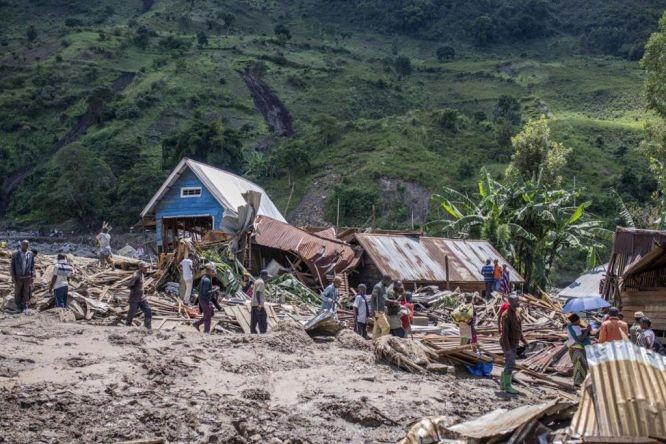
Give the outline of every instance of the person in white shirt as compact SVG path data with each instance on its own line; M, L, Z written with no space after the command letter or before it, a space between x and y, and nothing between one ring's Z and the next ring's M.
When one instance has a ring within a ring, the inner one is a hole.
M359 284L357 288L358 292L353 304L354 310L354 330L365 339L368 339L367 330L367 321L370 315L370 305L368 301L368 295L366 295L367 287L363 284Z
M58 254L57 258L57 262L54 267L53 274L49 287L49 293L53 292L55 297L55 304L56 308L67 308L68 291L69 279L73 271L72 267L68 264L66 256L63 254Z
M182 280L185 285L185 290L183 294L183 301L188 304L191 304L191 297L193 286L193 264L192 257L191 256L183 258L179 265L181 270Z
M112 252L110 244L111 237L108 231L109 231L107 227L104 227L101 233L98 234L96 238L98 243L99 249L99 257L100 267L103 268L107 263L113 266L112 257Z

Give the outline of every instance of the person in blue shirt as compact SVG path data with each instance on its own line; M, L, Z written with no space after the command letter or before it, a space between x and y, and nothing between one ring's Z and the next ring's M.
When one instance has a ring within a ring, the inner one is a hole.
M491 264L491 260L489 258L481 269L481 274L483 275L485 286L485 293L484 295L485 299L489 299L493 290L494 280L494 268Z
M322 294L322 304L321 309L322 311L326 310L336 312L337 309L336 304L339 297L339 293L338 289L342 283L342 279L338 276L336 276L331 284L327 286Z

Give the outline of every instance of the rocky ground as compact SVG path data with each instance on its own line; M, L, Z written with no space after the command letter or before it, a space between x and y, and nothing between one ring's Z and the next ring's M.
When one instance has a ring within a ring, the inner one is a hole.
M462 373L455 375L414 375L375 361L370 345L348 331L328 342L315 342L293 323L282 323L272 332L263 336L231 335L204 336L193 332L148 332L140 328L98 327L75 323L62 323L53 311L32 315L0 315L0 442L24 443L87 442L114 442L162 437L166 442L273 443L394 442L403 437L410 424L426 415L449 415L468 420L499 407L511 408L547 399L549 395L534 389L524 396L508 398L498 392L497 380L471 378Z

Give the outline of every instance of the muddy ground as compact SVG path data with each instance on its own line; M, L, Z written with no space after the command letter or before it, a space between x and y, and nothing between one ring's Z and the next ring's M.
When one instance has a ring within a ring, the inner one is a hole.
M98 327L77 323L61 323L53 312L30 315L0 315L0 442L22 443L91 442L114 442L161 437L167 442L272 443L394 442L403 437L410 424L424 416L447 414L467 420L499 407L509 408L546 399L550 396L535 389L521 397L507 398L498 391L497 380L475 379L462 374L428 375L411 374L376 362L369 344L350 336L351 332L329 342L315 342L296 326L287 323L265 336L231 335L204 336L193 332L148 332L140 328Z

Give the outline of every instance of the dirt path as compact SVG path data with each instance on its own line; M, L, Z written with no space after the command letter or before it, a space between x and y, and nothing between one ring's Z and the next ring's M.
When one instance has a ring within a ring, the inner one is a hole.
M75 141L86 133L86 132L95 121L95 113L88 112L80 116L72 129L71 129L51 147L43 157L43 163L48 162L59 150ZM12 192L19 186L21 182L37 168L41 164L28 164L18 169L12 173L4 180L0 194L0 216L4 213L8 207ZM129 72L122 72L118 78L112 83L111 88L114 92L120 92L126 88L132 81L136 74Z
M497 393L496 381L446 375L414 375L376 363L370 349L348 348L357 343L343 338L329 343L315 343L298 328L284 323L279 330L261 337L240 335L204 337L196 333L155 331L151 335L139 328L113 328L61 323L49 312L38 315L0 318L0 336L4 345L0 356L0 436L12 443L53 442L109 442L160 437L169 442L272 443L393 442L402 437L409 424L425 415L447 414L463 418L471 418L501 406L512 407L548 398L543 392L507 400Z

